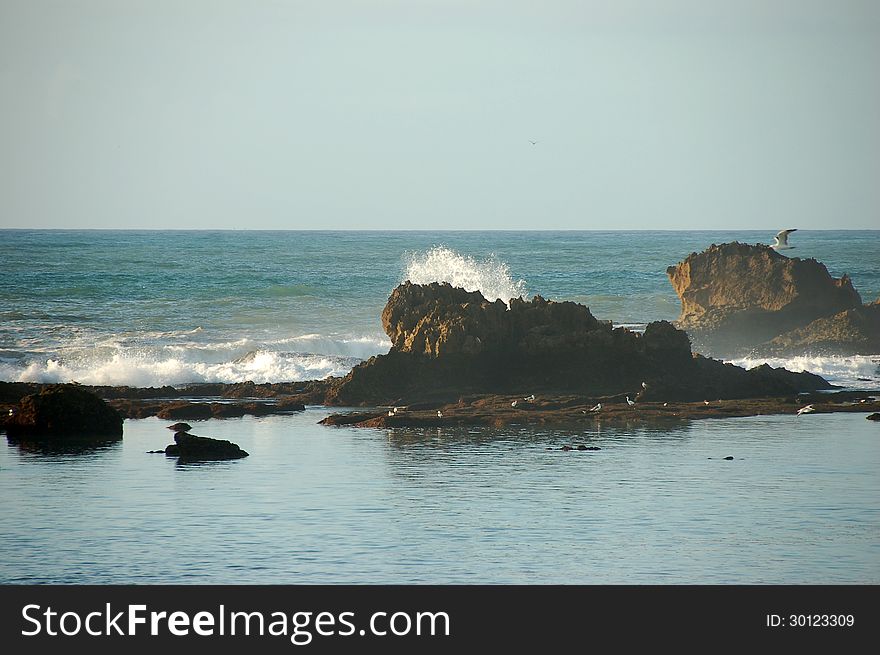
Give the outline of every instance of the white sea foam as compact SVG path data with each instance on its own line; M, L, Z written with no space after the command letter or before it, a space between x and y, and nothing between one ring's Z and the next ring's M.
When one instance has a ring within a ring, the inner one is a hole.
M427 284L433 282L447 282L456 287L461 287L468 291L480 291L490 302L500 299L509 304L510 299L523 297L526 293L526 284L524 280L515 280L511 274L509 266L492 255L480 261L470 256L463 255L443 246L436 246L425 252L412 254L409 258L404 275L405 279L417 284Z
M843 357L806 355L797 357L783 358L745 358L730 360L733 364L747 368L752 368L765 363L776 368L783 367L789 370L798 372L807 371L821 376L834 384L851 388L868 389L880 389L880 355L867 355Z
M388 351L390 344L386 338L377 336L346 336L310 334L259 343L246 338L218 343L177 343L144 345L123 340L107 340L98 348L68 347L59 353L33 354L25 360L5 358L0 361L0 379L27 382L77 382L94 385L128 385L142 387L183 384L193 382L215 382L232 383L250 380L258 383L305 380L345 375L355 365L368 357Z

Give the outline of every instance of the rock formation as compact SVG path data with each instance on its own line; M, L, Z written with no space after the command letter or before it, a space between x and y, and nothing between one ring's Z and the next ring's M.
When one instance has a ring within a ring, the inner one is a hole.
M828 355L870 355L880 353L880 300L873 303L849 309L829 317L817 319L805 326L782 334L757 350L763 354L779 356L790 356L805 353Z
M444 284L417 285L407 282L393 291L382 314L383 325L393 344L390 352L361 363L327 393L327 404L346 405L391 404L458 398L465 394L538 393L578 393L600 395L628 392L652 399L686 400L772 396L830 387L820 377L764 367L750 371L692 354L687 334L665 321L650 323L642 335L594 318L587 307L569 302L556 303L536 296L532 301L512 300L509 309L501 302L489 302L478 292L469 292Z
M700 253L692 253L683 261L667 269L668 276L681 301L682 311L676 325L687 331L696 347L702 352L729 354L760 344L791 330L804 326L815 320L861 306L861 298L846 274L837 280L831 276L824 265L813 259L787 258L765 245L750 245L735 242L712 246Z
M250 456L247 452L241 449L238 445L228 441L193 435L186 432L179 432L174 435L175 444L168 445L164 451L167 456L176 456L181 461L195 462L200 461L236 459Z
M74 384L48 385L37 393L23 396L16 405L7 410L4 423L7 434L14 437L83 438L121 438L123 429L123 418L117 411L96 395Z

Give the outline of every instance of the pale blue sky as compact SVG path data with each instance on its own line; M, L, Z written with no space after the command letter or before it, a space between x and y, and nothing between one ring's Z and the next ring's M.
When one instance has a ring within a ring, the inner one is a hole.
M303 1L160 0L0 0L0 227L354 229L817 229L880 228L880 2L845 0L624 0L610 1L422 0Z

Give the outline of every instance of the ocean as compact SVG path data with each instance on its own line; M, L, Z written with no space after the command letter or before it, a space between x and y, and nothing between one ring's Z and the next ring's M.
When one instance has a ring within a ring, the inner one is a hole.
M356 362L387 351L390 344L381 327L380 313L392 288L408 278L415 282L446 280L469 289L480 289L491 299L535 295L587 304L596 317L638 329L653 320L675 320L680 306L666 275L665 268L715 242L772 242L772 235L761 232L484 232L32 231L4 230L0 240L0 380L146 386L176 385L190 382L293 381L345 374ZM880 231L796 231L791 256L817 258L837 277L847 272L865 302L880 296ZM880 388L879 357L864 356L847 358L805 357L771 362L797 370L810 370L841 384ZM760 361L740 361L750 367Z
M123 440L83 452L0 442L0 583L378 583L795 584L880 582L880 434L862 413L710 419L655 425L508 426L504 428L366 429L317 425L329 410L314 405L294 416L247 417L194 423L193 433L234 441L251 454L243 460L188 465L147 451L164 447L172 438L160 419L125 420ZM344 375L355 363L389 348L379 317L390 290L405 279L421 282L443 279L501 298L535 295L587 304L596 317L639 329L651 320L677 318L679 306L664 269L712 243L772 241L772 234L753 232L143 232L0 230L0 380L150 386L210 381L276 382ZM866 302L880 295L880 231L797 232L789 255L819 258L834 276L848 273ZM777 362L796 370L808 369L849 388L880 389L879 355L846 358L804 357ZM600 450L563 452L559 446L582 443Z

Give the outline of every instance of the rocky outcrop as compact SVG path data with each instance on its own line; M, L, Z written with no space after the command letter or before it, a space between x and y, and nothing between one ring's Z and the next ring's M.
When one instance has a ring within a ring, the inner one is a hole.
M521 299L511 299L509 308L503 301L488 302L479 291L469 292L445 283L422 285L405 282L393 291L382 313L383 326L397 352L424 355L435 358L459 354L473 355L514 350L523 353L565 351L581 347L600 324L585 306L570 302L550 302L538 296L528 302Z
M237 459L249 456L249 454L237 445L227 440L222 440L198 436L183 432L179 432L174 435L175 444L168 445L164 451L167 456L176 456L181 461L195 462L200 461Z
M558 303L537 297L530 301L512 300L509 309L501 302L490 303L478 292L468 292L443 284L416 285L408 282L394 290L382 314L383 324L393 344L390 352L361 363L327 393L327 404L345 405L398 404L456 399L463 395L516 393L647 394L652 398L691 400L769 396L830 387L821 377L768 368L752 372L692 354L687 334L664 321L649 324L643 335L594 318L587 307L568 302Z
M815 320L861 306L861 298L846 275L838 279L832 277L823 264L813 259L787 258L765 245L750 245L735 242L712 246L700 253L692 253L683 261L667 269L667 274L681 302L682 310L676 325L688 332L696 348L702 352L728 354L760 344Z
M758 349L763 354L778 356L790 356L805 353L828 355L868 355L880 353L880 303L874 303L853 308L828 317L818 319L803 327L784 333Z
M121 438L123 430L123 418L117 411L96 395L74 384L58 384L45 387L37 393L28 395L20 399L17 405L8 409L3 426L9 436L18 437L80 438L85 437L102 438Z

